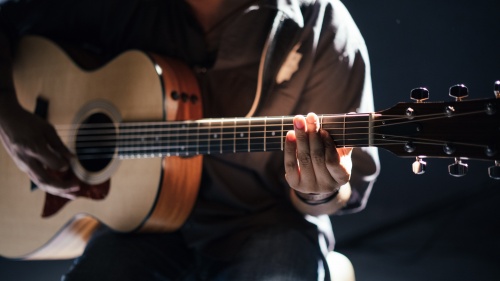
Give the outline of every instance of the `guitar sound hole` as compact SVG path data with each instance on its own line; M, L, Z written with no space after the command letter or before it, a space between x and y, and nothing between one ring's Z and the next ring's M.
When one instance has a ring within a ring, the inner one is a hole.
M102 113L96 113L91 115L83 121L77 132L76 141L76 153L81 166L86 170L90 172L98 172L106 168L113 158L116 148L116 130L112 120L106 115Z

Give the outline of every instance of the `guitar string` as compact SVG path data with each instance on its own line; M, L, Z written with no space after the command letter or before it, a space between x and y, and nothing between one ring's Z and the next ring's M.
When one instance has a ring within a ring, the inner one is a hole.
M134 125L130 123L119 123L81 124L86 126L77 127L75 124L74 128L68 129L60 129L60 125L55 128L59 132L65 132L69 135L73 135L81 129L83 134L91 134L100 133L104 134L109 133L115 133L117 128L119 128L120 132L133 133L138 133L151 131L158 132L164 132L175 131L181 129L194 129L198 128L203 129L218 129L247 128L270 127L277 126L275 127L288 126L293 126L292 122L283 123L279 122L271 124L254 124L256 123L245 124L229 125L217 124L220 123L228 123L233 121L225 121L227 120L206 122L196 121L191 121L186 121L149 122L140 123L144 125ZM365 124L370 122L366 120L360 121L336 122L322 122L323 126L332 124L347 125L358 123ZM99 129L92 131L87 129ZM409 119L404 117L398 119ZM386 119L392 121L397 119ZM360 128L368 128L366 127L357 127Z
M163 151L168 151L177 152L196 149L201 150L216 150L221 149L224 151L230 151L243 146L246 150L249 143L232 144L224 143L210 144L208 142L199 144L182 143L178 143L171 145L164 145L160 144L155 146L134 146L126 145L118 146L118 151L121 153L125 153L132 152L137 153L160 150ZM116 151L116 147L105 146L82 149L79 149L79 155L88 154L93 154L97 151L107 153ZM412 144L422 144L443 146L448 142L440 142L431 140L423 139L418 140L412 139ZM401 140L382 138L376 138L375 140L379 142L376 146L382 145L387 145L388 142L394 142L407 144L409 140ZM368 146L368 139L351 139L349 144L345 147L356 146ZM484 145L466 143L462 142L455 142L452 144L456 145L472 147L484 147ZM280 143L278 142L266 144L266 148L279 147ZM264 148L264 142L258 142L251 144L251 147L260 147Z
M119 129L121 134L129 133L132 134L146 132L162 133L167 132L176 132L178 135L169 135L173 137L179 136L183 136L186 134L179 134L180 130L186 131L201 130L220 130L223 134L225 129L247 129L264 127L266 128L270 127L293 126L293 124L254 124L250 125L220 126L200 127L192 127L186 126L162 128L144 128L128 130L129 129ZM373 125L373 128L377 128L390 126L403 125L410 123L427 121L445 118L449 118L451 116L439 114L439 116L433 118L429 118L426 116L436 116L435 114L422 116L427 118L420 117L408 120L408 116L393 119L375 120L374 122L382 123L379 125ZM94 136L100 134L104 136L107 135L112 135L116 134L116 128L109 126L110 130L106 130L88 131L84 130L78 134L74 132L79 130L73 130L73 133L64 135L60 135L64 137L79 135L85 135L85 134ZM344 127L334 127L326 128L327 125L336 124L368 123L370 121L352 121L350 122L324 122L322 126L324 129L331 130L344 130ZM461 116L482 113L485 111L477 111L475 112L470 112L452 115L455 116ZM346 130L367 129L370 127L347 127ZM405 120L405 122L385 124L388 120L392 121ZM251 133L260 133L263 131L251 131ZM198 124L196 120L189 124ZM181 121L177 124L187 124ZM225 133L231 134L234 132L226 132ZM175 121L170 124L168 125L173 125ZM147 125L151 127L156 125ZM166 123L158 123L162 125ZM70 131L71 129L66 130Z
M137 154L144 153L150 151L164 151L172 153L180 152L181 153L192 149L201 150L205 149L208 151L211 147L214 152L221 149L224 151L231 151L242 146L246 148L242 150L247 151L248 143L234 144L222 143L218 140L213 144L209 141L198 142L196 145L191 142L179 143L165 146L161 144L154 146L126 146L129 144L121 145L123 146L118 145L119 152L124 153L129 152L133 152ZM381 142L375 146L388 145L388 142L392 142L398 144L406 143L410 140L415 144L422 144L443 146L448 142L442 141L437 141L430 139L419 138L415 139L413 138L390 135L386 135L382 138L378 138L383 134L375 134L378 136L374 140ZM79 155L94 154L96 150L100 153L110 153L116 151L116 147L107 146L107 147L87 149L80 150ZM346 141L354 141L359 143L353 143L347 146L368 146L368 139L364 138L358 139L346 139ZM466 143L464 142L454 142L454 145L459 145L473 147L484 147L484 145ZM264 146L264 142L254 142L252 146ZM280 142L269 142L269 144L276 145L280 144ZM93 151L90 153L85 153L85 151ZM401 138L399 139L393 139L395 138Z
M116 137L116 135L93 137L79 137L76 143L80 146L92 146L100 143L107 144L105 143L126 142L133 144L138 144L157 143L160 141L164 141L187 140L191 141L195 140L220 141L221 139L226 140L242 140L250 138L252 139L265 139L270 140L277 138L285 137L286 133L282 135L277 133L278 130L274 131L261 131L248 133L248 131L244 132L227 132L197 133L194 135L188 133L184 134L172 134L126 135L126 137L120 136ZM369 132L358 132L358 130L352 129L350 133L344 134L349 136L362 135L367 135ZM334 139L339 139L339 137L344 136L343 130L340 131L343 133L332 133L333 129L326 129ZM278 131L282 133L286 131Z
M170 156L189 156L203 154L220 154L220 147L216 147L219 149L209 150L208 149L204 151L196 147L198 149L186 149L182 151L177 150L175 151L153 151L149 152L145 151L138 152L134 154L128 155L118 154L115 150L109 151L104 151L100 153L79 154L78 157L79 160L86 160L106 158L119 158L123 159L132 158L148 158ZM383 142L377 145L377 146L382 148L386 146L390 146L406 144L408 141L403 141L380 139L375 140ZM412 143L416 145L430 145L441 146L445 143L426 142L416 141ZM233 149L227 150L222 149L222 153L234 152L238 153L243 152L249 152L246 148L244 149L237 149L235 152ZM361 143L348 147L364 147L368 146L368 143ZM227 147L234 147L231 145L227 145ZM276 149L273 151L277 151L281 149ZM208 147L207 145L202 147Z
M96 149L108 154L115 151L116 147L109 147L109 142L114 145L118 144L120 152L133 152L138 153L159 150L173 150L175 154L181 148L190 150L193 146L188 143L196 141L197 151L205 149L199 143L209 143L206 147L212 146L224 150L227 146L236 149L237 145L249 147L249 143L237 144L237 140L243 139L250 134L268 134L273 131L267 128L276 128L278 132L283 132L282 127L293 127L293 122L285 124L285 120L289 122L295 117L289 116L280 117L264 117L247 120L243 118L217 119L204 119L195 121L146 122L126 123L120 124L120 135L116 140L116 128L110 128L110 124L82 124L85 126L71 125L60 125L55 127L60 131L65 129L67 133L78 132L78 128L103 128L103 130L92 131L84 130L78 134L79 155L95 155ZM413 118L404 115L385 115L383 120L372 120L376 124L371 127L376 128L408 124L414 122L421 122L451 117L442 113L420 115ZM344 128L344 126L358 123L365 124L370 122L356 120L354 121L341 122L329 121L323 122L322 127L329 132L341 130L342 134L330 134L336 138L347 135L351 137L355 135L366 135L366 133L359 133L359 129L366 129L370 127L350 127ZM445 143L434 140L391 135L385 135L385 137L406 139L410 139L415 145L424 141L434 145L441 145ZM368 114L340 114L323 116L323 118L347 117L368 117ZM355 146L368 146L368 139L357 139L349 138L343 140L349 142L360 142ZM274 137L252 137L255 146L256 139L261 139L272 143L274 139L279 139L280 144L283 135ZM452 114L453 117L482 113L486 110ZM231 122L235 122L235 126L220 126L216 123ZM197 140L187 138L193 130L197 132ZM373 141L379 141L386 142L382 145L387 145L387 139L378 139L375 133ZM251 131L252 128L261 128L265 126L265 131ZM141 136L133 135L142 132L148 132L153 133ZM167 136L171 142L164 143L163 136ZM86 149L81 149L83 143L92 148ZM408 141L397 141L391 138L392 142L396 141L397 145ZM134 129L134 127L147 125L147 128ZM393 122L403 120L404 122L387 124L384 122ZM343 127L328 127L339 123ZM460 145L479 146L474 144L462 143ZM96 141L101 141L106 138L107 143L99 142L96 146ZM240 133L244 134L242 138L234 137ZM104 151L98 147L102 147L112 150ZM223 141L233 141L233 144L227 144ZM162 133L174 132L177 134L157 134ZM157 146L143 146L149 143ZM209 127L199 127L208 123ZM165 128L164 125L177 126ZM264 122L264 124L255 124L255 122ZM154 137L154 141L145 141ZM249 125L240 123L248 121ZM245 132L236 130L244 128ZM160 126L160 130L156 128L153 126ZM93 152L85 154L87 150ZM198 127L189 127L196 124ZM177 142L177 146L171 144ZM133 134L127 136L125 133ZM229 139L224 136L231 136ZM205 135L209 138L204 139ZM89 135L83 138L85 134ZM160 144L157 140L161 140Z
M196 141L195 144L186 140L177 140L171 144L164 145L164 144L144 146L145 145L137 146L136 144L124 143L119 143L118 146L104 146L96 147L78 148L78 154L100 154L104 152L110 151L114 152L117 148L121 154L129 153L130 154L152 153L156 151L175 152L194 150L203 151L201 150L214 151L221 150L225 151L240 150L248 151L247 147L251 145L251 150L255 150L254 147L263 147L257 150L263 151L272 149L273 145L280 148L281 138L278 142L268 139L266 144L262 141L255 141L251 144L247 142L241 143L234 143L233 140L226 139L226 142L217 140L208 140ZM410 140L414 144L427 144L439 146L444 146L445 141L428 140L416 138L393 136L385 136L382 138L373 138L372 143L377 142L374 146L381 146L386 145L390 142L394 142L398 144L406 144ZM353 147L360 146L369 146L370 144L366 138L355 139L349 138L341 142ZM454 145L459 145L473 147L484 147L484 145L460 142L454 142ZM400 140L393 139L393 137L400 138ZM227 141L231 142L229 145Z
M161 134L141 135L125 135L121 134L117 139L115 135L84 137L79 137L77 142L80 146L84 143L95 146L104 140L110 142L116 141L117 142L128 142L129 145L146 144L148 139L154 139L153 143L158 143L159 139L163 141L165 135L169 139L167 140L187 138L192 135L188 132L181 134L170 134L166 135ZM207 132L199 132L200 128L197 130L196 139L199 140L204 141L204 137L208 137L208 140L212 140L213 135L217 142L220 138L228 140L236 140L249 137L248 134L260 134L264 133L268 134L273 132L272 130L268 131L254 131L246 132L225 131L222 129L218 132L208 131L208 129L200 129L202 130L207 130ZM361 129L366 129L369 127L339 128L330 128L323 126L324 129L330 132L341 129L342 133L337 134L338 136L349 135L366 135L366 133L352 132ZM422 119L420 120L412 120L406 122L414 122L423 121ZM244 135L240 138L234 136L240 134ZM273 137L266 136L265 139L270 139ZM386 124L385 126L390 126L395 124ZM334 138L338 138L333 132ZM432 120L428 118L424 121ZM105 147L108 143L103 143ZM278 132L282 132L281 130L277 130ZM232 136L228 138L224 136ZM230 128L235 130L237 128ZM157 131L151 131L154 133ZM280 138L282 136L276 136ZM255 139L257 137L251 137Z
M152 147L174 147L195 142L200 143L213 143L213 145L217 145L217 143L230 141L238 145L248 144L248 137L243 136L239 138L234 137L223 138L225 137L210 138L179 138L157 139L141 137L143 138L129 138L125 140L121 139L96 142L85 142L81 143L77 142L77 148L80 150L86 148L94 148L116 146L121 147L132 146L146 150L155 148ZM443 144L447 142L427 138L395 135L377 133L373 133L373 136L383 136L382 139L395 138L403 139L407 141L412 140L433 142ZM366 136L367 133L348 133L349 138L342 138L343 134L330 134L330 136L338 142L347 142L351 143L359 141L364 141L368 142L370 138L352 138L356 136ZM271 144L280 144L282 139L286 136L255 136L251 138L251 144L264 143L265 140ZM484 146L478 144L459 142L452 142L456 144L474 146ZM238 141L243 141L243 143L235 143ZM233 133L227 134L233 136ZM198 135L202 137L207 135Z
M249 122L250 125L241 125L241 127L259 127L264 125L269 126L280 126L284 120L288 121L293 120L294 116L287 116L279 117L274 116L270 117L262 117L244 118L240 117L232 118L220 118L193 120L171 121L134 122L114 123L78 124L56 125L55 127L57 131L76 131L80 129L95 128L109 128L114 130L115 128L140 127L140 129L131 129L139 131L151 129L152 128L143 128L149 126L161 126L159 127L169 126L174 127L171 129L177 129L183 125L187 126L192 125L231 122ZM370 115L365 113L366 114L345 114L323 115L323 118L333 118L337 117L344 120L344 117L367 117ZM405 115L382 115L385 117L395 117L383 119L382 121L390 121L407 120L410 118ZM357 120L353 121L341 121L325 122L322 124L341 124L364 123L369 122L364 120L361 121ZM414 117L418 118L427 117L451 117L442 113L434 113ZM480 111L476 111L454 114L451 116L461 116L467 114L475 114L485 112L484 109ZM274 124L255 124L250 122L260 122L266 122L279 121ZM285 124L292 126L294 122L290 122ZM214 128L219 128L225 126L215 126ZM172 128L159 128L162 129L168 130ZM380 116L379 112L373 114ZM229 127L235 127L234 125ZM236 125L238 128L240 125Z
M153 146L144 146L144 143L140 142L135 142L131 143L127 142L120 142L115 146L116 142L108 142L109 145L103 145L99 147L109 148L114 150L113 146L114 147L118 147L125 150L130 149L134 150L167 149L176 149L187 146L194 147L214 146L221 147L220 143L222 142L222 146L226 147L241 146L243 145L247 147L249 145L245 140L245 138L237 139L232 139L229 138L225 139L215 139L173 140L165 142L160 143L152 141L148 142ZM255 145L264 144L264 138L267 142L267 144L281 144L282 137L277 136L275 137L256 137L251 139L255 141L250 143L250 145ZM349 138L343 140L351 142L358 141L363 141L367 142L368 138ZM85 150L85 147L90 150L100 148L95 146L80 146L79 144L78 149ZM243 143L234 143L235 140L242 140L246 142ZM193 145L194 142L202 144ZM230 140L231 144L226 143ZM204 145L205 142L208 145Z
M104 127L108 124L111 124L113 127L117 125L128 126L132 127L137 126L142 126L155 125L159 126L167 124L178 125L189 123L201 124L206 123L229 122L277 122L276 125L281 125L283 119L284 120L289 121L290 124L292 124L291 120L293 120L294 116L271 116L267 117L255 117L247 118L243 117L225 118L208 118L196 120L182 120L162 121L140 122L107 123L81 124L59 124L54 127L59 130L74 130L80 128L94 128ZM336 114L326 115L326 114L322 116L325 118L333 118L338 117L343 120L345 114ZM347 114L347 116L356 117L368 117L369 114L365 113L366 114ZM343 122L332 122L335 123L345 123Z

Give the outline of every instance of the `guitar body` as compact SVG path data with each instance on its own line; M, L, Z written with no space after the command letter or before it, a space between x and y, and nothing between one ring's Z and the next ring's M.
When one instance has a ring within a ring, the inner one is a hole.
M185 158L175 157L122 160L113 157L105 167L89 171L75 161L73 169L84 185L95 189L106 188L103 198L80 197L43 216L49 196L39 189L32 189L28 176L19 170L2 146L0 157L0 255L11 258L31 259L72 258L81 253L90 235L101 222L118 232L143 231L173 231L180 227L189 214L196 198L201 174L202 156ZM50 124L77 125L96 112L109 116L113 122L201 119L201 100L195 79L187 68L177 62L135 51L126 52L103 67L93 71L83 71L57 46L42 38L30 37L23 40L16 55L14 74L18 98L23 107L32 112L39 105L39 97L47 102L47 119ZM198 102L187 102L171 97L174 91L180 93L186 92L198 96ZM75 138L71 134L59 133L63 141L71 150L75 152Z

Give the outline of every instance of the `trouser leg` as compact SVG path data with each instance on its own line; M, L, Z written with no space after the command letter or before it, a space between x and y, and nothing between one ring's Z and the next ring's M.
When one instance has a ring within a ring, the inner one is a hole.
M206 280L228 280L251 281L255 280L264 281L268 280L277 281L323 280L324 276L324 258L316 240L310 238L303 233L293 229L286 229L275 228L255 233L243 246L233 261L228 262L226 266L219 272Z
M61 279L65 281L90 280L95 281L104 280L109 281L118 280L122 281L129 280L177 280L190 271L193 264L193 253L187 249L182 238L178 233L158 234L122 234L114 233L108 230L104 230L96 234L89 242L83 255L76 260L68 273Z

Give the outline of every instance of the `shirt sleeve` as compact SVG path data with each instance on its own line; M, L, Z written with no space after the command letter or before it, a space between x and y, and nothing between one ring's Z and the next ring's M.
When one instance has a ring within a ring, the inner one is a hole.
M358 28L347 10L340 1L332 0L321 6L315 25L309 39L310 52L313 60L310 74L306 82L299 105L298 112L335 113L347 113L351 112L364 113L369 113L374 111L370 66L367 48ZM368 148L355 148L352 155L353 165L351 180L352 195L346 206L338 214L342 214L360 211L365 207L374 182L379 172L379 162L377 149L372 147Z

